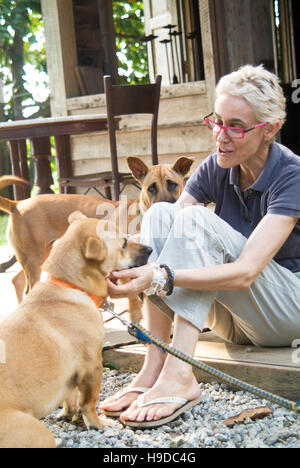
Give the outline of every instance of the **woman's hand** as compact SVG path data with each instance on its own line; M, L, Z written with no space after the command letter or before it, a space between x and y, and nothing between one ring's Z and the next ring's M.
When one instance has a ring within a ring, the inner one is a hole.
M131 298L136 296L146 289L150 287L153 277L153 270L151 265L148 264L143 266L135 268L124 270L112 272L111 277L107 278L108 294L112 299L115 299L124 297ZM115 284L114 281L117 280L121 280L122 284Z

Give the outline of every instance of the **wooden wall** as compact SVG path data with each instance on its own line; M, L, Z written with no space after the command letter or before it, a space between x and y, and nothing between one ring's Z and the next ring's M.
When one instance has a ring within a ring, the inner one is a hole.
M210 20L210 0L199 0L201 27L203 36L205 76L208 80L175 85L162 85L158 127L158 154L160 163L171 163L184 154L195 158L194 168L215 148L212 139L201 118L212 110L215 79ZM42 0L43 12L46 36L47 60L51 93L52 115L106 114L105 94L81 96L74 70L77 65L76 40L72 0ZM96 134L73 136L71 142L71 148L75 175L110 170L109 146L107 131ZM150 163L150 116L123 117L120 124L121 131L118 136L118 153L120 171L127 170L126 156L142 156L146 162ZM155 32L155 28L172 21L174 17L174 0L152 1L152 18L145 33ZM164 67L163 58L157 60ZM162 69L158 67L155 72L159 73ZM152 82L154 76L152 71Z
M213 150L214 146L210 135L201 118L209 112L205 82L195 82L182 85L162 87L158 123L158 154L160 163L171 163L183 155L195 158L194 168ZM120 170L128 170L126 162L126 156L141 156L149 165L151 160L150 135L150 116L141 115L138 119L134 116L124 116L121 120L118 135L118 153ZM108 170L110 166L109 151L107 132L72 137L72 154L75 174L78 175L90 172L96 172ZM72 98L67 100L68 114L75 115L105 113L105 95L95 95L95 96Z
M274 72L274 52L272 22L272 5L270 0L209 0L210 6L210 13L212 32L212 38L214 50L214 60L217 79L226 74L246 64L258 65L262 63L270 70Z

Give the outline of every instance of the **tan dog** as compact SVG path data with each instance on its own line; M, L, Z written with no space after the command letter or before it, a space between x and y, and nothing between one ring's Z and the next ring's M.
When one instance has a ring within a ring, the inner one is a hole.
M106 277L114 270L139 266L147 263L152 248L128 241L125 235L118 233L112 222L86 218L81 212L75 212L69 218L71 224L62 238L55 242L50 254L42 268L49 274L47 281L36 284L15 312L9 315L0 325L0 340L5 346L5 359L0 359L0 448L56 447L52 433L38 420L49 414L65 401L63 410L60 415L72 417L77 411L81 411L87 428L101 428L110 421L99 417L95 409L102 381L102 346L104 334L102 316L90 295L107 297ZM67 282L67 285L57 284L57 281Z
M8 230L8 238L23 269L13 280L18 300L22 302L25 286L27 293L40 278L42 264L49 252L49 244L63 235L68 225L68 215L78 209L88 217L99 217L99 219L112 219L119 227L122 232L133 234L139 232L141 219L140 214L145 212L153 203L160 201L175 202L180 195L184 186L184 180L193 162L192 158L181 157L172 165L160 165L148 167L141 159L134 157L128 157L128 164L135 178L141 183L142 189L138 199L126 199L119 202L109 200L96 196L63 194L43 195L16 202L0 196L0 208L11 215L10 224ZM132 320L139 321L141 317L141 305L139 299L129 299L129 308ZM27 183L21 179L11 176L2 176L0 180L0 190L13 183L20 184Z
M128 157L127 160L128 165L133 175L141 185L141 192L139 198L139 205L140 213L143 214L149 209L152 204L163 201L173 203L177 200L183 191L185 179L194 161L192 158L182 157L177 160L173 165L159 165L148 167L141 159L134 157Z

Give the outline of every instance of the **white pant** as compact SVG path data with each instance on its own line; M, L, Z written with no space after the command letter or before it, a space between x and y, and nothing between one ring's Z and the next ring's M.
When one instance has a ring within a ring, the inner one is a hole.
M238 290L202 291L175 287L173 294L162 299L157 296L150 296L150 300L171 317L175 313L183 317L201 330L207 326L225 340L240 344L252 343L258 346L290 346L294 339L300 339L300 273L295 274L272 260L265 268L248 289ZM152 205L143 218L141 238L143 243L152 247L153 251L149 261L156 261L160 264L167 264L173 269L185 269L227 263L237 259L247 239L210 210L198 205L191 206L181 209L176 205L163 202Z

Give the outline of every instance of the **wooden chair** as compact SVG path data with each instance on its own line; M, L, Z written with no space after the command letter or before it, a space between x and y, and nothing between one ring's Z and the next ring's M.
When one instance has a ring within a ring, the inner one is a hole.
M117 126L116 121L116 117L133 114L152 114L151 135L152 165L158 164L157 145L157 125L161 83L161 76L157 75L155 84L133 85L112 85L111 76L104 76L104 86L106 97L109 141L110 145L111 167L111 171L80 176L75 176L65 177L59 180L61 187L87 187L86 194L92 187L101 195L100 189L104 189L106 198L112 198L111 191L111 187L113 187L114 193L114 199L118 200L121 192L127 184L137 185L131 173L120 173L118 167L118 163L116 133Z

